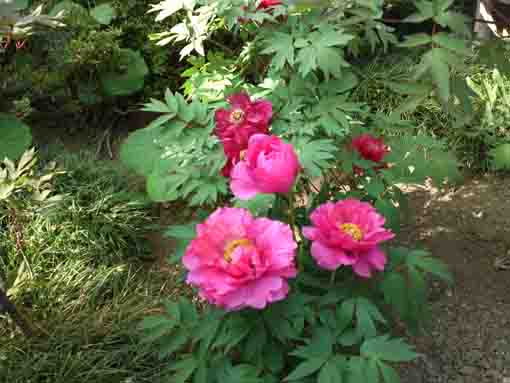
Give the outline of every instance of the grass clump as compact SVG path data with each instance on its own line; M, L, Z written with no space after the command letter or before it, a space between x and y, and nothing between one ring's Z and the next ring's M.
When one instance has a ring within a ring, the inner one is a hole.
M0 217L0 268L6 278L9 295L23 314L39 329L38 336L27 338L13 325L9 318L0 316L0 382L18 383L155 382L162 374L163 366L148 347L141 346L138 339L137 322L160 301L162 286L173 289L172 281L167 281L167 276L147 262L148 245L146 236L154 222L148 201L132 187L132 180L110 162L100 162L88 153L73 154L63 153L56 156L57 164L67 172L55 179L54 190L63 196L63 202L45 213L33 212L29 206L17 213L22 223L14 230L8 226L8 216Z

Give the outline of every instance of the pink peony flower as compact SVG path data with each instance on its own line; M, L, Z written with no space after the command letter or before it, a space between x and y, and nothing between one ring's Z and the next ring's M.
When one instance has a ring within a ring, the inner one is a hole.
M260 193L285 193L289 192L293 185L300 169L299 160L291 144L284 143L280 138L275 136L256 134L250 138L247 151L243 153L241 161L236 164L231 173L231 189L235 196L243 200L249 199Z
M269 129L269 124L272 117L272 106L271 102L264 100L251 101L249 96L245 93L238 93L229 97L228 101L231 105L230 109L219 108L215 114L215 133L221 141L223 145L225 153L230 161L235 158L239 159L239 154L247 148L249 138L254 134L261 133L268 133Z
M383 227L385 219L368 203L353 199L347 199L336 203L328 202L318 207L311 215L312 226L303 228L303 233L306 238L313 241L311 249L312 255L320 267L330 270L335 270L341 266L352 266L355 273L363 277L370 277L373 270L383 271L386 263L386 256L377 246L382 242L392 239L394 234Z
M265 218L253 218L247 210L239 208L220 208L210 215L205 222L197 226L197 236L189 245L183 258L184 267L188 270L187 282L199 288L200 295L211 303L229 311L238 310L248 307L262 309L271 303L285 298L289 290L287 279L296 277L297 271L294 262L296 246L290 226Z
M266 9L275 6L281 5L283 3L279 0L261 0L259 5L257 9Z

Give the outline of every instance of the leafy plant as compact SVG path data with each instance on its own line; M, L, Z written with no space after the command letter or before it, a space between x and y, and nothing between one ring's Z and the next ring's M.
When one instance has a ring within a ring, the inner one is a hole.
M451 276L444 265L426 252L389 246L357 249L377 225L377 243L390 239L400 226L400 218L406 209L406 199L398 186L402 183L424 183L428 178L440 185L461 180L456 158L441 141L417 132L406 118L423 99L432 99L451 116L461 112L451 107L466 97L466 88L457 86L458 78L451 75L472 52L467 48L465 18L450 9L451 1L415 2L416 12L403 21L413 23L430 20L434 26L429 33L408 35L401 42L382 21L384 2L323 2L319 5L300 3L288 6L260 1L200 1L162 2L154 7L158 20L179 16L183 21L160 38L160 43L183 42L182 58L195 52L205 58L192 58L184 96L167 90L163 101L152 99L143 109L160 114L147 128L132 133L122 147L121 159L128 167L145 177L149 198L159 202L180 200L215 211L206 219L197 216L191 225L170 227L165 234L177 239L177 250L171 262L182 261L188 272L187 281L198 289L200 296L210 303L196 307L184 298L166 304L164 314L147 317L142 324L147 342L154 343L161 358L171 359L170 375L175 381L214 382L397 382L395 363L407 362L419 356L410 345L391 336L397 318L418 332L427 313L427 280L434 277L451 283ZM368 49L383 54L393 44L419 54L405 82L384 78L385 85L403 96L396 110L380 110L355 98L361 77L352 58ZM221 37L240 42L215 55L208 46L222 47ZM212 85L202 93L197 84ZM360 223L365 214L375 221Z

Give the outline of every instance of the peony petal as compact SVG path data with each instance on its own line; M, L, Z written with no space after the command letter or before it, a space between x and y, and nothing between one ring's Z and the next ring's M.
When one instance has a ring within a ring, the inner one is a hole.
M258 125L264 126L268 125L272 117L272 102L265 100L260 100L253 102L251 107L250 112L247 116L247 120L251 123Z
M369 278L371 275L371 266L367 259L363 257L360 257L358 261L358 262L353 265L352 266L354 272L358 275L365 278Z
M251 103L250 98L248 94L244 92L234 94L230 95L227 99L230 104L231 104L233 108L237 108L246 109L250 106Z
M251 175L246 162L242 161L235 165L231 172L231 182L230 186L233 193L236 197L242 200L247 200L256 196L260 191Z
M365 256L368 262L376 269L380 271L383 271L385 267L387 260L386 256L383 251L378 248L379 247L374 247L371 251L366 254Z
M340 249L336 249L330 248L318 241L314 241L312 244L311 251L312 256L316 261L320 267L330 270L335 270L339 267L345 264L344 261L349 259L346 253Z
M302 228L302 230L303 236L309 240L314 240L318 239L319 231L318 229L313 227L314 226L306 226Z

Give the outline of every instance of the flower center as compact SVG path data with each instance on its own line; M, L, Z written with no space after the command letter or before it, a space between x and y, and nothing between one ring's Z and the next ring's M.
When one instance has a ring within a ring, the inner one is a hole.
M340 230L347 234L351 236L354 240L359 241L363 238L363 234L361 229L360 229L358 225L351 223L347 223L339 225Z
M231 118L233 121L234 122L240 122L242 121L244 117L244 113L242 110L238 109L236 110L234 110L231 114Z
M239 247L243 247L248 248L253 247L253 243L248 239L239 239L237 240L233 240L227 243L227 244L224 251L224 256L223 254L225 261L226 261L230 263L232 260L232 255L235 250Z
M243 150L240 152L240 156L239 157L241 161L245 159L247 151L248 150Z

